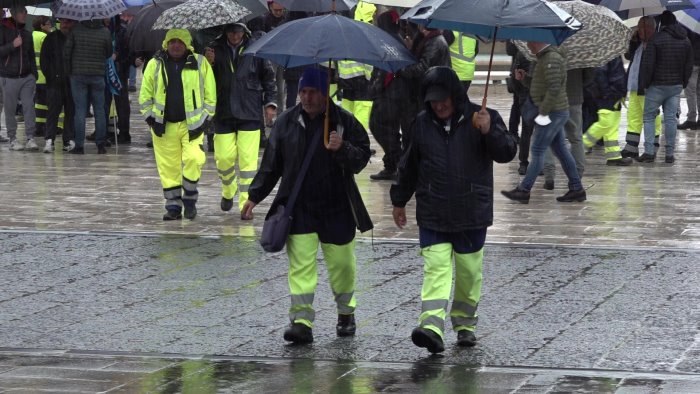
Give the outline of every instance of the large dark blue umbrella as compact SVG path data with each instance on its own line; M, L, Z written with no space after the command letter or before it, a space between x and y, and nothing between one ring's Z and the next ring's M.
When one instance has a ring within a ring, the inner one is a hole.
M267 59L286 68L314 64L331 60L353 60L393 72L414 63L415 59L405 45L379 28L369 24L353 20L337 14L326 15L301 19L286 23L274 29L252 44L244 53Z
M358 0L282 0L276 1L275 2L283 6L290 11L320 12L341 11L351 10L358 2Z
M394 72L415 62L415 59L402 42L375 26L333 13L326 15L301 19L283 24L266 34L251 45L244 53L269 60L286 68L328 62L332 60L352 60L374 66L390 72ZM328 146L328 111L326 111L324 134L325 142Z

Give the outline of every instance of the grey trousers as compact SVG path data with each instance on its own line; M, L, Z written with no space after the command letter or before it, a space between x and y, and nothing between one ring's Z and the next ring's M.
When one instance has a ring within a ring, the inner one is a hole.
M4 110L5 122L9 139L12 140L16 139L17 129L17 122L15 116L18 100L22 102L26 138L31 139L35 137L36 123L36 118L34 106L34 98L36 86L36 78L31 74L23 78L12 78L0 77L0 84L2 87L2 93L4 104Z
M582 138L582 105L571 105L569 109L570 116L565 125L565 135L570 145L570 150L575 162L579 177L583 176L585 164L585 159L584 148ZM550 148L546 150L544 170L545 180L554 180L555 172L555 166L556 160Z
M700 71L700 66L693 66L692 72L689 80L688 84L685 89L685 93L688 109L687 117L687 121L695 122L699 119L697 117L698 113L698 100L697 95L699 90L700 84L700 78L697 77Z

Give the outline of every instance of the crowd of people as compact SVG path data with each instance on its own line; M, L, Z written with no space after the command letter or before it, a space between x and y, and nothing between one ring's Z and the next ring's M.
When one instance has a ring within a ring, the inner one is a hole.
M641 19L626 55L630 63L626 71L621 57L597 68L567 70L566 53L556 46L538 42L527 43L533 62L513 45L507 47L514 60L509 87L514 96L508 128L497 112L470 102L467 94L475 73L478 39L462 33L432 29L399 21L399 11L360 1L349 17L376 25L406 45L418 62L392 74L352 60L339 61L330 68L319 65L289 69L243 53L257 38L288 21L306 17L306 13L288 12L280 4L269 0L269 12L260 18L223 25L213 38L197 45L189 30L169 29L158 52L146 54L130 51L124 24L131 16L108 20L77 22L62 18L59 30L51 31L49 18L35 18L33 35L24 28L27 12L23 7L12 8L0 27L0 84L3 90L7 136L11 150L39 150L34 138L40 130L45 139L44 153L53 153L55 139L61 129L64 152L85 154L85 140L94 140L98 154L106 152L111 143L106 131L111 99L116 101L118 143L130 143L129 114L130 69L144 67L138 100L140 111L148 125L165 203L164 221L197 218L198 184L206 158L204 142L213 150L221 186L221 211L231 211L236 196L241 220L252 220L254 209L279 185L267 217L294 199L286 248L289 259L290 325L283 338L296 344L312 343L318 248L322 249L338 310L337 335L355 335L355 234L374 227L353 177L365 168L371 155L369 131L384 151L382 171L369 177L376 181L392 181L390 193L395 224L400 228L407 224L406 205L414 196L424 270L419 325L412 332L413 343L435 354L444 350L445 320L449 315L460 346L475 346L486 233L493 220L493 162L508 163L519 153L519 173L525 177L514 189L501 191L506 198L527 204L537 176L545 174L544 189L554 189L555 156L568 179L568 189L557 202L584 202L587 197L581 179L585 170L585 151L602 139L608 166L655 161L661 130L659 107L663 108L666 163L673 163L680 94L684 87L691 107L684 127L697 127L697 89L700 51L671 13ZM621 109L629 92L627 145L621 150L618 140ZM27 141L17 141L15 110L21 101ZM122 85L105 78L105 59L111 59ZM92 106L96 132L86 137L84 124ZM323 142L324 119L329 118L330 137ZM265 151L258 169L260 145ZM448 314L454 276L456 285ZM643 135L644 153L640 155L639 145Z

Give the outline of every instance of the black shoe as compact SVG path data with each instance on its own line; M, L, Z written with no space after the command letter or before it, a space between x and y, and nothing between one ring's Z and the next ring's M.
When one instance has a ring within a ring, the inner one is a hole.
M183 217L180 211L172 210L167 210L163 217L163 221L179 220Z
M622 158L626 158L628 157L633 159L636 160L639 158L639 154L635 152L633 152L626 150L622 150L621 152L621 156Z
M98 145L97 146L97 153L100 154L106 154L107 152L107 151L104 145L100 144Z
M131 138L129 133L125 133L125 134L120 133L117 137L117 142L120 144L130 144L131 142Z
M472 347L476 345L476 338L474 332L469 330L466 329L458 331L458 338L457 342L458 346L467 347Z
M187 219L192 220L196 217L197 213L197 211L196 207L193 203L191 206L187 205L185 205L184 210L184 217Z
M293 323L284 331L284 340L291 342L295 344L307 344L313 342L313 338L312 329L304 324L298 323Z
M554 188L554 180L545 180L544 185L543 183L543 188L547 190L553 190Z
M525 175L527 171L528 165L529 164L524 163L520 163L519 167L518 168L518 174L521 175Z
M76 147L67 153L74 154L84 154L84 147Z
M390 170L386 168L385 168L376 174L374 174L370 175L370 179L375 180L392 180L392 181L396 179L397 174L395 170Z
M233 199L229 199L222 197L221 200L220 204L221 210L226 212L231 210L233 206Z
M645 163L653 163L655 160L655 155L644 153L636 159L638 162Z
M691 129L695 129L698 125L698 123L696 122L686 120L686 121L678 125L677 128L678 129L686 130Z
M567 193L562 196L556 198L557 201L562 202L582 202L586 200L586 194L585 189L580 189L582 190L575 191L571 190L567 191Z
M113 140L111 140L108 138L106 138L103 143L104 147L111 147L112 145Z
M432 330L420 327L416 327L412 332L411 337L412 341L416 346L426 348L429 352L434 353L440 353L444 351L444 344L442 338L436 333Z
M510 191L501 190L501 194L510 199L516 201L526 204L529 202L530 196L530 192L520 189L516 187L516 188Z
M667 155L665 158L665 163L673 164L675 161L675 159L673 155Z
M337 336L342 337L350 336L354 336L356 331L356 326L354 314L347 315L339 314L336 329Z
M92 133L88 135L85 138L86 140L91 141L95 141L96 135L95 133Z
M620 159L607 160L605 165L612 166L628 166L632 164L633 163L633 159L629 157L624 157Z

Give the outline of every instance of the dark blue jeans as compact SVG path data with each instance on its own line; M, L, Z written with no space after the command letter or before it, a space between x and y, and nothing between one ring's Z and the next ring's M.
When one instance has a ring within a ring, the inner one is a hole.
M75 106L74 125L76 147L83 147L85 138L86 116L88 108L88 103L92 105L94 111L95 131L95 141L97 145L101 145L105 143L106 133L106 119L104 110L105 102L104 92L105 88L105 80L104 76L82 75L72 75L70 78L72 94Z

